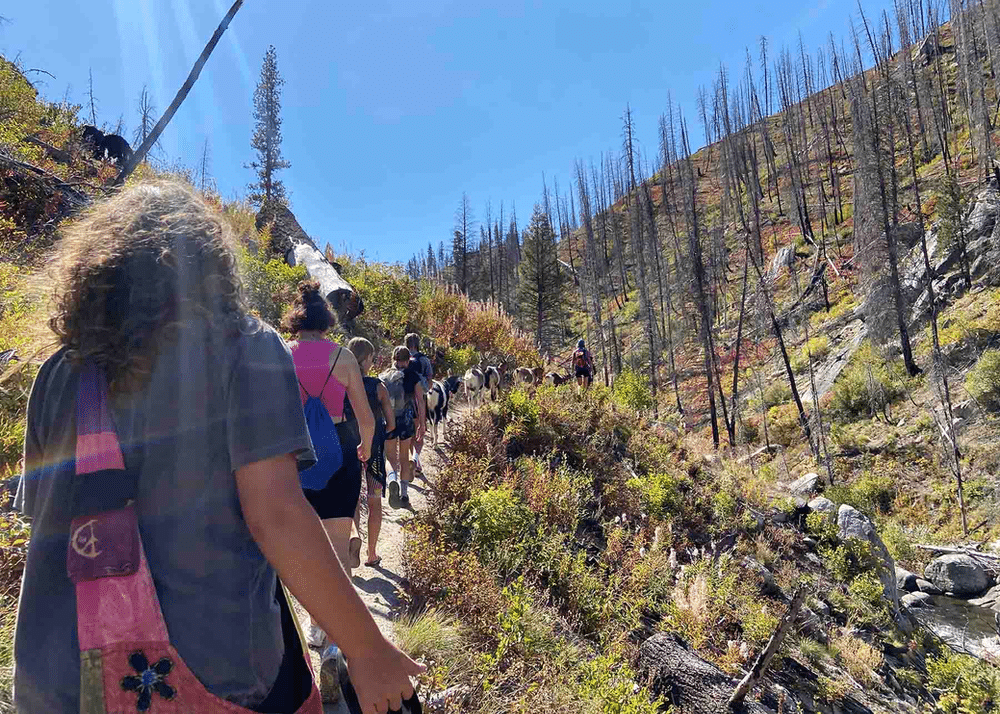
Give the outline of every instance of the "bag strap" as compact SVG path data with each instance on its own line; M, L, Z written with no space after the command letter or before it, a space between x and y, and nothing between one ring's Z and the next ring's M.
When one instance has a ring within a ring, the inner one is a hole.
M317 396L321 397L338 362L343 349L344 348L338 346L336 356L324 383L322 388ZM309 399L314 397L305 388L300 379L297 378L300 386Z
M81 366L77 391L75 461L70 497L72 513L75 517L120 508L137 497L138 484L135 474L126 471L121 447L112 414L106 378L103 370L90 360Z

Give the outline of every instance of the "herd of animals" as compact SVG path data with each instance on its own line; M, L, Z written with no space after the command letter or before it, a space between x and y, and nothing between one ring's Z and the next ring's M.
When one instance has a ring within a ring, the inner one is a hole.
M496 401L499 397L501 389L507 380L508 369L506 363L495 366L488 366L481 362L478 366L467 370L462 377L450 376L443 380L433 382L425 395L428 422L433 443L438 443L438 426L442 426L443 436L447 437L448 411L452 396L464 388L464 392L470 404L477 406L482 404L487 393L492 401ZM513 385L522 388L543 384L558 386L571 381L571 376L552 372L545 373L543 368L518 367L512 374Z

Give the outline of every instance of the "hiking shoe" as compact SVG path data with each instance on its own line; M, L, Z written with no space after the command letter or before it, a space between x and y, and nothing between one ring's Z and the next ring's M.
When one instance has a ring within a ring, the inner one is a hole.
M327 703L338 703L342 697L341 682L341 673L343 656L337 645L330 645L322 654L320 673L320 690L322 702ZM342 668L346 669L346 664L344 660Z
M315 624L310 625L307 637L307 642L309 646L318 649L323 647L326 637L324 631Z
M389 503L390 507L395 509L400 507L400 485L398 480L397 480L395 472L390 472L388 479Z

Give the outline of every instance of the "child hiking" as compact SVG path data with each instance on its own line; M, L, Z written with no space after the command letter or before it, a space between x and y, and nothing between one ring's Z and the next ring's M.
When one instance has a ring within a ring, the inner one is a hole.
M373 366L376 354L372 343L365 338L355 337L348 342L348 349L352 352L359 363L370 408L375 416L375 434L372 442L371 455L365 470L365 481L368 517L367 522L368 552L365 566L377 567L382 559L377 553L377 543L382 523L382 498L386 488L385 455L385 443L386 433L395 429L395 417L387 389L379 378L368 376ZM355 525L360 533L361 501L355 512ZM351 411L349 402L345 407L345 414Z
M426 395L433 383L434 371L431 359L420 351L420 336L416 333L408 333L404 339L404 344L410 352L410 361L422 378L421 387ZM422 476L423 474L420 457L423 446L423 434L413 440L414 468L416 474Z

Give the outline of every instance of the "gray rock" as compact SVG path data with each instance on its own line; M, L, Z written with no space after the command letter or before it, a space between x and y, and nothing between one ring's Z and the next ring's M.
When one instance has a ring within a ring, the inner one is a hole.
M1000 610L997 603L1000 603L1000 584L990 589L981 597L969 600L969 603L977 606L989 608L996 610Z
M788 490L792 495L799 496L806 496L811 494L815 491L819 481L819 475L811 471L788 485Z
M822 643L826 643L827 639L827 634L821 618L814 611L808 607L802 607L796 619L796 623L799 627L800 631Z
M997 221L998 211L1000 211L1000 195L995 188L984 188L977 196L967 219L967 228L971 243L981 236L990 236Z
M831 608L827 603L817 598L813 598L810 602L810 607L816 614L822 617L829 617L831 613Z
M896 565L895 570L896 581L898 590L909 592L913 592L917 590L917 576L911 572Z
M825 514L829 517L831 521L836 519L837 506L830 499L820 496L809 501L807 505L811 511L818 513Z
M885 545L878 535L875 526L867 516L847 504L842 504L838 512L838 532L841 539L856 538L868 542L872 553L879 561L878 574L888 606L888 610L894 619L905 631L909 631L911 625L901 612L898 592L896 587L895 564Z
M913 608L925 607L930 606L930 602L931 596L925 593L919 592L912 592L904 595L901 599L901 603L904 607Z
M764 565L750 557L745 557L742 562L743 567L754 575L760 580L762 593L781 594L781 589L777 585L772 574Z
M978 595L988 588L990 584L990 577L982 567L971 557L967 555L954 553L940 556L931 561L925 568L924 573L925 578L942 590L960 597L969 597Z
M930 595L943 595L944 593L941 589L937 587L932 583L923 578L917 577L915 585L917 591L929 594Z

